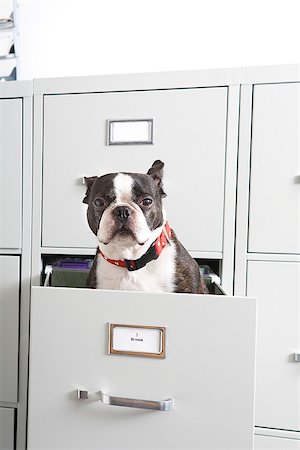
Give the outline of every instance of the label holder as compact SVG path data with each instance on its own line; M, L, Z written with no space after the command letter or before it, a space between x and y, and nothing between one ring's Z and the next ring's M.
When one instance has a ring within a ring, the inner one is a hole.
M166 327L158 326L132 325L122 324L108 323L109 331L109 339L108 354L118 355L137 356L148 357L162 359L166 357ZM129 333L143 332L144 329L149 336L149 331L153 330L154 333L159 331L160 336L159 351L144 351L141 344L141 350L134 350L136 351L121 349L117 347L116 342L115 336L118 329L127 329Z
M107 134L106 144L107 146L116 145L153 145L153 118L149 119L147 118L145 119L120 119L114 120L110 119L106 121L107 125L106 136ZM119 134L121 132L121 136L120 134L118 138L118 132L117 127L119 127ZM127 127L127 133L126 130L126 125ZM123 130L120 130L121 127Z

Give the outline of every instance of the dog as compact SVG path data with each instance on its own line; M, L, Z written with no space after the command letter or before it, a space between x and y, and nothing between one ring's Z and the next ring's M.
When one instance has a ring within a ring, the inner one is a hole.
M92 288L152 292L168 292L201 294L208 293L205 283L201 277L198 265L179 241L173 229L169 226L162 199L166 196L163 186L163 176L164 162L156 160L146 174L121 172L106 174L102 176L84 177L87 188L83 203L87 203L87 218L89 226L98 239L99 244L92 267L87 280L87 287Z

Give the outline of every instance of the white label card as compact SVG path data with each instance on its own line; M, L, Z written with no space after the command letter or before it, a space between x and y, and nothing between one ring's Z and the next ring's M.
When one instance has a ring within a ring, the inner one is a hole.
M153 121L151 118L146 120L123 120L117 121L108 120L108 145L148 144L153 144Z
M144 356L155 356L164 357L164 328L130 326L113 324L115 325L110 325L110 353L115 353L134 354Z

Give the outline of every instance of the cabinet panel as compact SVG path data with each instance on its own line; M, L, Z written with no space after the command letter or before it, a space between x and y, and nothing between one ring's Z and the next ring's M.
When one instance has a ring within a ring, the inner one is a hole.
M294 362L294 353L300 353L299 331L300 271L300 264L295 262L280 262L248 261L247 295L258 296L257 372L256 389L256 411L255 418L257 426L300 431L300 412L299 408L300 396L300 362Z
M249 235L249 251L267 253L300 253L300 116L300 83L291 83L289 84L260 85L254 87L252 137L251 164Z
M254 450L263 450L267 449L274 450L300 450L300 440L283 438L280 438L268 436L255 436L254 439Z
M253 413L256 303L254 299L244 299L210 295L172 294L152 294L95 290L33 287L32 292L28 433L28 449L71 449L75 448L148 449L168 448L239 449L252 448L253 434ZM108 323L142 326L166 326L166 357L162 359L138 356L108 354ZM99 393L101 389L105 394L122 397L155 400L174 399L174 407L169 411L152 411L134 408L111 406L101 403ZM77 400L76 389L89 390L89 399Z
M22 99L0 99L0 196L0 209L1 213L0 228L0 248L21 248L21 197L22 175Z
M1 408L0 406L0 450L12 450L15 448L14 445L14 409L6 408Z
M15 256L0 256L0 401L7 402L17 402L18 360L19 317L19 257Z
M199 251L222 252L226 124L227 106L227 88L191 89L136 92L45 96L44 113L43 226L42 245L52 247L96 247L96 240L88 227L86 217L86 205L82 204L85 188L78 180L82 177L121 171L146 173L156 158L165 162L165 189L168 195L165 202L170 224L189 251ZM153 144L127 145L107 145L107 119L153 119Z

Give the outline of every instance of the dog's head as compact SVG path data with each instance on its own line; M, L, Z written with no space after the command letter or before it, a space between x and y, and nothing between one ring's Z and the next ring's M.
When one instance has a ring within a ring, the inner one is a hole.
M159 160L156 160L146 174L134 173L114 173L108 174L98 177L97 176L85 178L87 189L83 202L88 204L87 215L89 226L98 239L101 244L107 245L111 243L123 246L139 244L141 246L150 241L154 231L163 225L164 216L163 218L162 198L166 196L163 189L162 180L164 163Z

